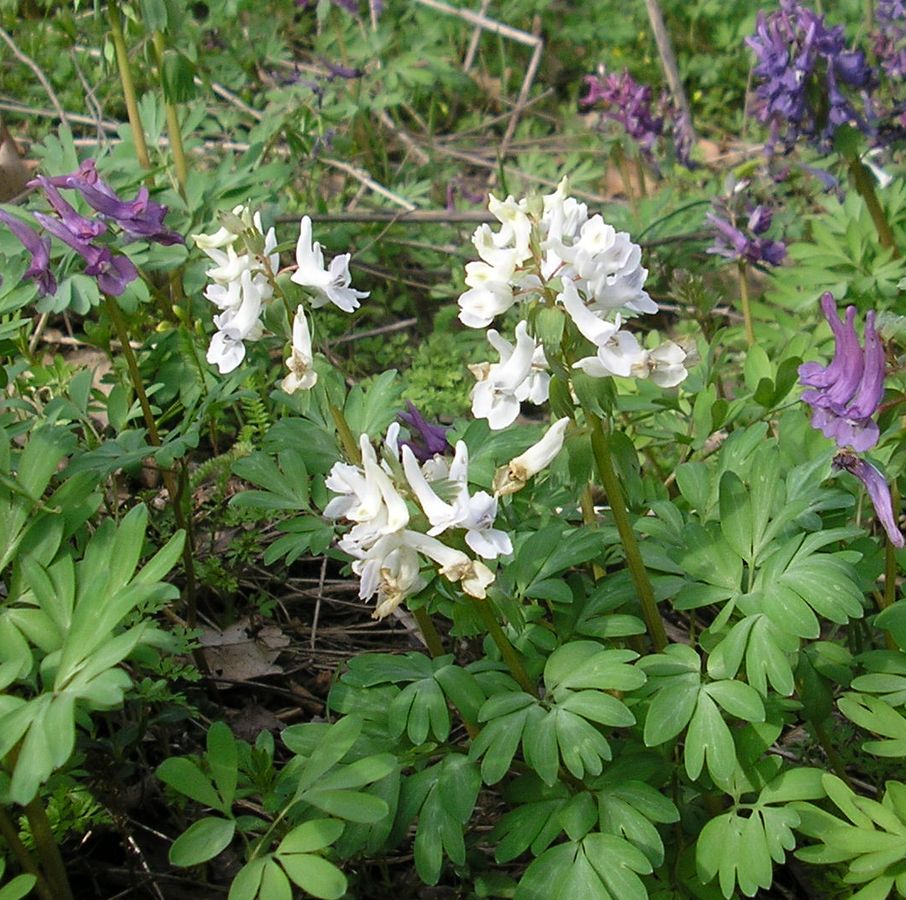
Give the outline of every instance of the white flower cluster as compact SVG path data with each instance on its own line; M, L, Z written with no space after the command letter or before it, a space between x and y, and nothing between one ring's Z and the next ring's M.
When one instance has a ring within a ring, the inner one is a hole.
M594 353L573 364L593 377L618 376L649 377L662 387L674 386L686 378L685 351L669 340L650 352L642 347L633 333L621 330L624 317L656 312L658 307L643 288L648 271L641 265L641 250L625 232L617 232L598 215L588 216L587 206L568 196L565 178L554 193L543 197L540 204L508 197L504 202L492 196L488 208L501 225L496 233L485 223L476 229L472 239L481 260L466 264L466 291L459 297L460 319L467 327L487 328L495 317L508 311L517 301L543 301L565 311L577 329L594 346ZM492 429L503 429L517 417L521 402L543 403L548 397L547 363L541 343L529 334L526 320L516 327L516 344L514 348L494 330L488 330L488 339L500 356L500 362L471 367L478 381L472 393L473 415L487 419Z
M193 235L195 243L216 265L206 273L213 283L205 288L205 297L222 311L213 318L217 331L211 341L207 355L208 362L217 366L222 375L234 370L245 359L245 341L259 340L263 333L261 314L263 307L274 296L274 281L279 268L276 237L273 227L264 234L259 212L252 213L246 205L233 208L231 221L212 234ZM332 303L345 312L353 312L368 293L350 288L349 253L338 255L326 267L320 243L312 241L311 219L306 216L301 219L296 249L297 266L290 278L310 292L312 309ZM291 353L286 362L289 372L280 385L287 393L311 389L318 380L313 365L312 338L302 304L296 308L292 323ZM260 252L252 252L250 244L261 243Z
M269 274L276 272L279 266L279 255L275 251L277 242L273 227L264 234L259 212L253 214L248 207L240 205L232 211L244 227L263 238L263 254L259 256L250 253L237 231L223 226L215 233L193 235L195 243L216 265L205 273L214 282L206 287L204 294L221 312L213 317L217 331L211 341L207 355L208 362L217 366L221 374L226 374L240 365L245 355L245 341L258 341L264 332L260 319L263 304L273 297L273 287Z
M463 441L458 442L451 462L438 454L421 466L409 446L399 444L399 424L389 426L380 461L366 434L360 437L361 464L335 463L324 484L336 494L323 511L326 517L352 522L352 527L339 542L340 548L354 558L352 569L361 578L359 597L364 600L378 595L374 618L384 618L406 598L422 589L427 583L421 574L424 558L432 562L441 576L458 583L466 594L482 600L495 575L484 562L514 552L509 535L493 526L498 512L498 497L519 490L528 478L545 468L560 451L568 419L562 419L535 445L500 471L493 496L481 490L471 495L468 484L468 448ZM478 559L441 541L438 536L457 529L464 532L464 542Z

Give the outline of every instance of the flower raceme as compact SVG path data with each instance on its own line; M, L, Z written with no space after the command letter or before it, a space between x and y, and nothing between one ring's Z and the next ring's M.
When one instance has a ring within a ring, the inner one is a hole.
M834 468L848 471L860 480L865 486L876 513L891 543L898 548L904 547L904 537L897 525L889 487L881 472L872 464L856 455L869 450L877 444L880 436L879 427L873 419L883 397L885 370L885 358L883 346L875 327L874 311L867 312L864 333L864 348L860 343L855 328L856 307L847 307L844 321L839 320L833 295L827 292L821 297L821 308L835 336L835 355L827 367L815 362L805 362L799 368L800 383L808 388L801 397L812 409L811 425L836 443L839 449L833 461Z
M470 367L477 381L472 393L472 412L496 430L509 426L518 416L522 402L543 403L549 398L548 348L530 331L534 311L544 306L560 311L577 339L584 339L593 347L594 355L561 361L594 377L649 377L663 388L679 384L686 376L686 352L671 341L646 351L635 336L622 328L626 319L659 310L643 287L648 273L641 263L641 248L624 232L618 232L598 215L589 216L587 206L568 195L565 178L554 193L539 199L490 198L489 209L501 226L496 232L484 223L474 232L473 243L481 260L466 265L466 291L459 297L460 319L468 327L485 328L519 302L523 315L515 331L515 346L493 329L487 331L488 340L501 357L498 363L483 363Z
M261 318L266 305L273 300L280 263L274 228L264 231L260 214L241 204L224 217L224 224L214 233L193 235L195 243L215 264L206 273L211 282L205 289L205 297L220 311L213 317L217 330L210 343L206 359L223 374L233 371L245 359L246 342L259 340L265 334ZM352 312L368 294L350 287L349 253L338 256L325 268L322 250L317 242L312 242L311 219L302 217L296 251L297 267L290 279L307 289L312 309L332 303L345 312ZM318 380L314 371L311 332L303 305L298 305L292 318L290 352L286 362L289 372L280 384L286 393L311 389Z
M151 201L147 189L142 187L133 201L121 199L98 174L94 159L88 159L73 173L52 177L38 176L27 184L43 192L53 214L35 212L33 217L43 229L76 252L85 263L85 273L95 278L101 292L113 296L121 296L129 283L138 278L138 270L127 255L114 252L111 246L97 240L108 231L108 223L116 226L127 241L143 240L164 245L183 243L182 236L164 226L163 221L168 211L166 207ZM6 224L31 255L31 263L24 276L35 280L42 296L55 294L58 281L50 269L51 240L46 236L42 238L23 222L0 209L0 220ZM83 216L61 194L61 189L77 191L101 218Z
M344 520L353 525L339 542L339 547L353 558L352 570L361 577L359 598L368 600L376 596L375 618L382 618L428 583L420 573L427 560L435 565L437 574L460 585L465 594L483 600L495 575L483 561L513 554L513 546L508 533L494 527L500 497L521 489L527 480L550 464L562 447L563 437L569 419L564 418L554 425L539 442L502 469L512 475L495 480L495 494L469 491L467 444L459 440L451 462L439 455L421 464L408 444L399 440L399 424L393 423L386 434L381 462L366 435L360 437L361 464L335 463L324 484L337 495L324 508L325 517ZM439 539L457 532L474 556Z

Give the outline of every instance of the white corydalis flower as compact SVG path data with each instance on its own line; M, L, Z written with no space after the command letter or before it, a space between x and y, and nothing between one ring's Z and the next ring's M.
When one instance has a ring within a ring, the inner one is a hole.
M472 392L472 412L475 417L487 419L491 430L499 430L511 424L519 414L521 397L527 397L532 391L532 384L525 384L530 378L539 344L528 334L526 321L522 321L515 327L516 344L507 358L496 364L487 364L469 367L478 380ZM496 331L487 333L492 344L500 337ZM511 346L506 342L496 344L498 348Z
M238 283L238 289L234 292L233 305L226 307L222 313L215 316L213 320L217 330L211 341L206 357L208 362L217 366L221 374L226 374L234 370L243 360L246 352L244 342L259 340L263 332L260 315L263 303L270 295L265 284L252 277L250 270L244 270L241 274Z
M494 573L480 561L471 559L461 551L444 544L436 538L416 532L407 530L403 533L406 544L439 565L439 574L453 582L460 582L462 588L465 593L478 599L485 599L487 587L494 581Z
M494 559L501 555L510 555L513 551L511 540L506 533L493 527L498 507L497 499L482 491L470 496L468 486L468 447L460 440L456 446L455 455L445 479L455 492L452 503L445 502L434 490L408 445L402 448L402 458L405 475L416 499L432 526L428 532L428 536L436 536L451 528L466 528L465 542L475 553L486 559Z
M367 551L354 552L358 557L352 565L353 572L360 576L359 598L367 601L377 594L377 605L371 617L378 619L386 617L408 597L418 592L425 586L426 582L420 575L420 560L415 549L406 544L401 533L395 533L381 538Z
M563 417L553 424L541 439L521 454L499 469L495 475L494 482L495 495L500 496L515 493L523 488L529 479L550 465L562 448L566 429L570 421L569 417Z
M306 215L300 221L300 232L296 248L297 269L291 276L292 281L306 288L313 294L312 307L317 308L332 303L345 312L351 313L360 306L359 299L368 297L370 293L356 290L350 287L351 277L349 270L350 253L346 253L334 257L330 264L329 268L325 267L323 254L320 244L312 241L311 219Z
M317 382L317 374L313 369L313 361L312 342L308 324L301 303L297 308L293 320L292 333L291 352L285 363L290 370L288 375L281 381L281 387L286 393L291 394L298 390L310 390Z

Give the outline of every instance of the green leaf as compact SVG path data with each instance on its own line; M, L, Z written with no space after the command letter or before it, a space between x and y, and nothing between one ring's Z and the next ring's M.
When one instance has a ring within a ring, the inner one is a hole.
M236 742L229 727L224 722L214 722L209 729L207 736L207 760L216 786L223 801L222 809L230 809L235 795L238 777L238 751Z
M233 880L229 891L228 900L255 900L258 894L264 870L270 860L268 856L250 861L241 869Z
M336 841L344 831L345 823L335 819L312 819L301 824L292 829L283 839L276 850L276 854L304 854L324 849Z
M20 900L30 892L36 883L36 876L29 874L22 874L12 879L9 883L0 888L0 900Z
M343 872L330 862L317 855L307 854L278 855L279 861L292 881L309 894L322 900L338 900L347 893L347 880ZM262 900L266 897L262 892Z
M684 764L687 774L692 780L696 780L701 773L704 761L707 760L708 770L715 782L719 784L725 783L733 773L736 767L735 747L731 733L717 706L707 693L700 691L698 701L687 731L684 746Z
M388 815L389 810L385 801L373 795L349 790L337 790L323 791L312 789L302 794L302 799L325 812L353 822L369 824L379 821Z
M227 812L221 805L221 799L210 781L202 772L197 764L184 757L172 757L165 760L158 768L156 772L158 778L175 790L194 800L203 806Z
M763 722L765 718L764 707L760 696L751 686L740 681L728 680L708 684L703 689L712 698L729 714L749 722Z
M739 477L734 472L726 471L721 478L719 485L719 498L720 526L723 536L733 551L745 560L752 560L753 529L754 528L752 502L747 489Z
M522 743L526 763L535 771L545 784L553 785L557 782L559 774L559 755L557 741L556 713L552 711L545 712L536 706L523 732Z
M696 708L700 687L697 676L663 688L656 694L650 705L646 716L643 737L645 745L649 747L659 746L675 737L687 726Z
M615 727L628 727L636 723L635 717L625 704L608 694L594 691L579 691L568 696L566 700L558 704L558 708L575 713L594 722Z
M585 791L572 796L560 812L560 821L563 828L570 840L579 841L590 831L597 821L597 809L593 796Z
M230 844L235 832L235 822L217 817L206 817L194 823L174 841L169 852L169 860L171 864L182 867L190 867L214 858Z
M262 874L259 898L264 900L292 900L292 889L285 873L273 859L269 858L266 862Z

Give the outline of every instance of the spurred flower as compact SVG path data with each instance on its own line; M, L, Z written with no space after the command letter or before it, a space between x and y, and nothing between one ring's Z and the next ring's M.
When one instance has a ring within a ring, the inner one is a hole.
M870 463L849 452L844 451L837 454L834 460L834 467L847 470L860 480L865 486L877 516L890 541L896 548L904 547L904 537L898 526L895 513L893 509L890 489L882 473Z
M292 281L308 289L313 294L312 307L316 308L332 303L345 312L352 312L359 307L359 299L368 297L370 293L356 290L350 286L351 276L349 269L350 253L345 253L334 257L330 264L329 269L325 267L323 254L320 244L312 239L311 219L305 215L300 222L300 233L296 248L297 269L291 276Z
M11 215L4 210L0 209L0 221L4 222L31 255L31 263L25 273L25 277L35 280L42 296L46 296L54 294L57 288L57 283L54 275L49 268L51 244L49 237L41 237L24 223Z
M857 309L848 306L845 323L839 320L833 295L827 292L821 297L821 308L836 338L835 354L831 363L825 367L816 362L806 362L799 367L800 383L810 388L802 393L802 399L813 408L812 425L840 447L863 452L874 446L879 438L879 428L872 419L882 400L885 368L884 350L874 325L875 315L872 310L866 315L864 350L853 327Z
M77 238L61 220L41 213L34 213L35 217L46 230L77 252L86 261L85 273L97 279L98 286L103 293L113 296L119 296L124 292L127 285L138 277L138 270L129 258L120 254L113 254L108 247L99 247Z
M169 208L150 200L148 189L142 186L133 200L127 201L118 196L98 174L94 159L84 160L76 172L46 179L53 186L77 190L92 208L117 224L130 238L150 241L163 245L170 245L184 242L184 237L162 225Z
M446 453L450 446L446 437L448 428L438 423L431 423L426 420L414 404L407 400L407 410L399 414L398 418L410 429L410 439L401 442L401 445L410 447L417 460L425 462L431 459L436 455Z

